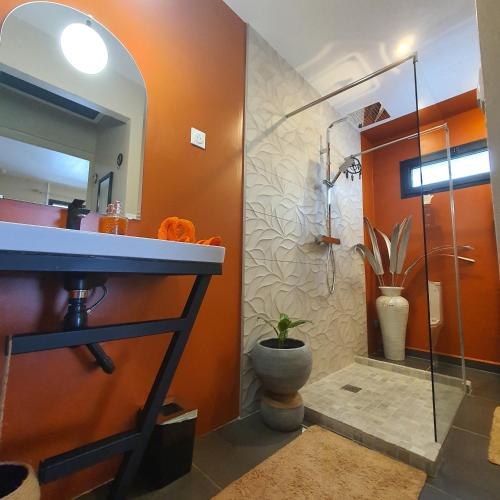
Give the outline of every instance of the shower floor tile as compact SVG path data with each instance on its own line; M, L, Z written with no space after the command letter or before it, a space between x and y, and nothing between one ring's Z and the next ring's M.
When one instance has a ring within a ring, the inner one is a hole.
M419 377L398 373L356 362L347 367L304 387L301 392L306 410L306 419L312 423L317 423L364 444L368 447L381 451L426 471L433 476L436 472L441 444L434 441L434 427L431 382ZM464 394L462 388L439 384L438 398L438 438L442 442L447 433ZM345 389L345 385L362 389L355 392Z

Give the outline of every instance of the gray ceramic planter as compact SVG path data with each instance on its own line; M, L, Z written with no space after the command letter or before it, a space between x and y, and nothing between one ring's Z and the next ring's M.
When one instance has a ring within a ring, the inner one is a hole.
M304 407L298 390L306 383L310 375L312 367L312 356L308 347L301 341L294 339L287 339L284 348L278 348L277 338L261 340L253 349L251 355L253 367L265 390L261 400L261 415L265 423L272 429L287 432L300 428L304 415Z
M312 357L310 349L300 340L292 339L288 338L285 347L287 348L277 348L277 339L272 339L260 340L254 347L251 354L253 368L266 390L278 394L292 394L296 392L305 385L310 375L312 367Z
M0 497L4 500L39 500L41 495L39 483L36 474L30 465L18 463L0 463Z

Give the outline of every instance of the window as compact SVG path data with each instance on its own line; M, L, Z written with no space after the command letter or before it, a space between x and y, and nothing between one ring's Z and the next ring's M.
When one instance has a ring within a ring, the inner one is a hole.
M424 194L449 190L449 174L446 150L423 156L421 171L418 157L400 162L401 186L401 198L421 195L422 190ZM451 171L455 189L486 183L490 182L490 167L486 139L451 148Z
M59 200L50 198L48 202L48 206L49 205L61 208L66 208L66 210L69 206L69 202Z

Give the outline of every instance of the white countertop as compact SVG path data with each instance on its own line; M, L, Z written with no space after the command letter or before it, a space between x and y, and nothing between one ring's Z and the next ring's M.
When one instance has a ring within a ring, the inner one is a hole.
M0 251L10 251L78 255L137 258L156 260L167 260L218 263L223 263L225 256L225 248L213 246L184 243L147 238L114 235L95 232L72 230L51 227L5 222L0 221Z

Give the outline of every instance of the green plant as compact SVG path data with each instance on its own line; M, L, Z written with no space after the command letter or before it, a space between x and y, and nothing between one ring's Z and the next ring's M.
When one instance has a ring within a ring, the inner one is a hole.
M266 318L258 317L273 328L278 338L278 347L281 348L284 346L287 339L289 330L304 324L307 323L313 323L308 320L300 320L302 319L292 320L287 314L281 313L278 320L271 320Z

